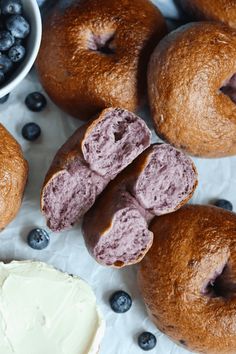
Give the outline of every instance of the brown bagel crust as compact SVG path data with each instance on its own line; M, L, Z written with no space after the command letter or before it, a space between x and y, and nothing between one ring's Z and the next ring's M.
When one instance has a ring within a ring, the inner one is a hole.
M0 230L5 228L14 218L18 212L20 207L27 179L28 173L28 165L24 157L20 146L10 133L8 132L2 124L0 124L0 193Z
M141 263L138 274L139 286L150 315L157 327L175 341L187 349L201 353L214 354L235 354L236 342L236 299L235 295L236 287L236 214L211 206L188 205L174 213L154 218L150 228L154 235L153 246ZM221 286L221 295L214 296L203 292L207 284L212 286L222 271L221 285L218 280L218 293Z
M186 12L188 14L199 20L208 20L219 21L227 24L232 28L236 29L236 4L235 0L213 0L209 1L201 0L178 0L182 7Z
M164 38L157 47L151 58L148 73L149 99L156 132L167 141L180 148L194 155L208 157L222 157L236 154L236 104L220 90L226 80L230 79L236 71L236 32L225 25L214 23L201 22L203 23L194 23L181 27Z
M166 27L164 19L158 9L148 0L87 0L71 0L67 6L65 0L59 0L51 13L46 18L44 26L42 42L37 62L38 72L42 83L49 96L61 109L82 120L86 120L106 107L116 106L135 111L146 91L146 77L147 65L151 54L159 40L166 34ZM111 42L109 46L115 52L110 54L104 54L97 50L92 50L88 48L97 44L93 41L107 41Z
M94 205L85 216L82 227L83 234L88 251L94 258L93 250L98 241L112 226L113 216L119 203L121 193L131 187L144 170L149 161L149 157L153 151L156 144L153 144L148 148L130 165L124 170L112 181L109 184L102 194L97 200ZM119 268L140 262L141 260L149 250L152 245L152 240L141 255L133 261L125 263L117 262L117 264L113 264L112 267ZM175 209L169 212L172 212L180 208L190 200L198 184L197 175L197 171L193 162L192 167L196 174L196 180L191 193L189 194L187 198L180 203ZM144 210L146 220L149 221L155 216L147 210ZM94 230L96 230L96 236L95 236ZM137 209L138 207L138 201L137 203ZM86 225L86 231L84 230Z

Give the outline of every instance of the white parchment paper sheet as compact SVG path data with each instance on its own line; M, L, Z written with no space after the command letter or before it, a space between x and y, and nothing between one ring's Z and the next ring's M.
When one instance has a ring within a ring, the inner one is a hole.
M97 264L88 254L81 236L79 225L69 231L59 234L51 234L51 241L49 247L42 251L33 251L26 243L27 232L36 226L45 228L45 222L39 210L39 202L40 190L46 172L56 151L82 122L67 116L63 113L49 100L46 110L41 113L33 113L27 110L24 104L24 100L27 94L36 90L42 90L35 74L31 73L12 93L8 102L0 107L0 120L16 138L22 146L30 167L29 179L22 207L17 217L0 235L0 260L25 259L34 259L44 261L64 271L79 275L90 283L96 295L107 324L106 334L101 347L101 354L140 354L144 352L136 344L137 336L141 331L147 330L153 332L157 337L157 347L149 353L168 354L183 354L188 352L172 343L168 338L159 332L148 318L137 287L136 278L136 267L131 267L121 270L114 270L105 268ZM219 197L231 200L236 208L236 157L220 159L194 159L199 173L199 186L191 203L207 203L212 199ZM108 302L109 296L114 290L123 289L129 292L133 299L133 305L130 311L122 315L115 314L110 309ZM38 123L42 129L42 136L37 142L31 143L25 141L21 135L21 129L24 124L31 121ZM177 12L172 1L163 0L155 1L167 17L177 18Z

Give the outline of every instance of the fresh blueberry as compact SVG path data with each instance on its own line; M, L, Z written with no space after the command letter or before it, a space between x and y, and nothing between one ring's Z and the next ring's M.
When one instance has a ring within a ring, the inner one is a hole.
M17 38L26 38L30 32L30 26L26 19L23 16L19 15L12 15L6 19L6 26L13 36Z
M35 141L41 134L41 129L37 124L32 122L33 123L27 123L22 129L22 135L26 140L31 141Z
M16 63L22 61L25 55L25 48L21 45L13 45L8 52L8 56L12 62Z
M231 202L227 200L223 199L219 199L215 201L214 205L221 208L231 211L233 210L233 206Z
M5 29L5 17L1 14L1 10L0 13L0 29L1 31Z
M0 34L0 51L5 51L11 48L14 43L14 38L9 31L1 31Z
M142 350L147 351L153 349L156 345L157 341L155 336L152 333L148 332L142 332L138 337L138 344Z
M12 69L13 65L12 61L4 54L3 53L2 55L0 51L0 72L1 71L5 74L7 73Z
M11 94L8 94L0 98L0 104L4 104L8 99L10 95Z
M43 229L39 228L34 228L36 229L31 230L29 234L28 233L27 241L30 247L37 250L41 250L47 247L49 243L50 239L50 238L47 232Z
M4 82L5 80L5 75L3 71L1 69L0 72L0 84Z
M38 92L32 92L26 97L25 102L25 103L29 110L33 111L34 112L38 112L42 111L45 107L47 103L47 101L45 97L42 93Z
M15 45L23 45L23 39L19 38L15 38L14 46Z
M132 304L132 300L129 294L125 292L120 290L112 294L112 295L109 300L112 310L117 313L124 313L126 312L131 308Z
M21 0L1 0L1 10L4 15L10 15L21 14L22 12L22 4Z

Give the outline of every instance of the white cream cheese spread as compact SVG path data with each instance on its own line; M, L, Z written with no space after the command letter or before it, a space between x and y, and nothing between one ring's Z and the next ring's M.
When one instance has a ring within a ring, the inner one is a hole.
M101 340L104 333L104 324L96 304L95 296L87 283L78 277L73 277L65 273L63 273L44 263L29 261L14 261L8 264L0 263L0 354L94 354L98 353Z

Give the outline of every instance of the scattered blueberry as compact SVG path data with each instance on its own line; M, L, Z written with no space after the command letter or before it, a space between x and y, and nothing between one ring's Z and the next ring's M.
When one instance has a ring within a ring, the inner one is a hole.
M16 63L22 61L25 55L25 48L21 45L15 45L11 47L8 53L8 56L13 63Z
M14 38L9 31L5 31L5 30L0 32L0 51L5 51L11 48L14 43Z
M6 19L6 26L13 36L17 38L26 38L30 32L30 26L26 19L23 16L19 15L12 15Z
M129 294L125 292L120 290L112 294L112 295L109 300L112 310L117 313L124 313L126 312L131 308L132 304L132 300Z
M148 332L142 332L138 337L138 344L142 350L147 351L153 349L156 345L157 341L155 336L152 333Z
M221 208L231 211L233 210L233 206L231 202L227 200L221 199L219 199L215 201L214 205Z
M21 0L1 0L1 12L5 15L10 15L21 14L22 12L22 4Z
M29 110L33 111L34 112L38 112L42 111L45 107L47 103L47 101L45 97L42 93L38 92L32 92L26 97L25 102L25 103Z
M5 74L9 72L12 69L13 65L12 61L4 54L3 53L2 55L0 51L0 72L1 71Z
M22 135L26 140L31 141L35 141L41 134L41 129L37 124L32 122L33 123L27 123L22 129Z
M10 95L11 94L8 94L0 98L0 104L4 104L8 99Z
M29 234L28 233L27 241L30 247L37 250L41 250L47 247L49 243L50 239L50 238L47 232L43 229L39 228L34 228L36 229L31 230Z

